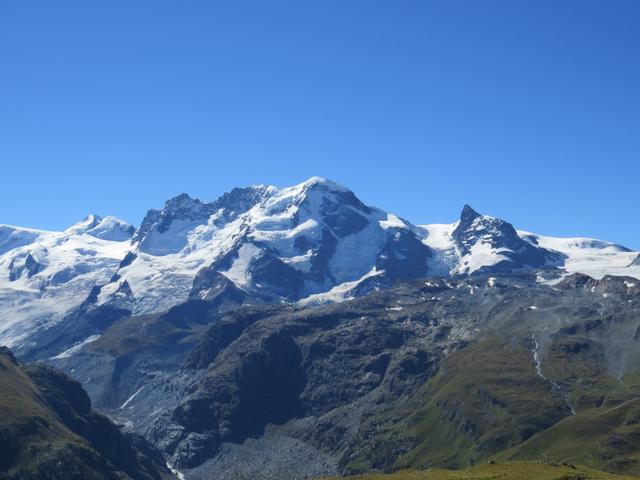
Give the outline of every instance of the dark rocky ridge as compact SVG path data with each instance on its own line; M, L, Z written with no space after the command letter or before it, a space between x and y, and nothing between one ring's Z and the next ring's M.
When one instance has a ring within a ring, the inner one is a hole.
M559 266L563 264L563 256L557 252L547 250L521 238L511 224L501 219L481 215L466 204L461 213L460 221L452 236L463 255L469 254L473 246L480 241L488 244L495 249L505 249L504 255L507 259L494 265L482 268L477 273L485 273L510 271L528 268L535 268Z

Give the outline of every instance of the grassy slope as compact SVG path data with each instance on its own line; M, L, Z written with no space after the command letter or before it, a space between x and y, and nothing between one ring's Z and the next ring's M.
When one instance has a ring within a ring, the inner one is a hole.
M372 437L346 467L354 473L376 470L386 471L407 468L425 469L430 467L463 468L490 458L500 461L537 461L570 462L598 469L630 475L640 475L640 372L633 372L619 379L607 373L597 346L583 347L577 354L575 346L583 340L558 336L552 343L543 359L543 373L557 385L539 376L534 368L530 340L525 337L508 340L487 339L455 353L444 362L439 372L402 407L375 419L375 429L366 433ZM569 404L577 413L572 416Z
M7 353L0 350L0 480L118 480L132 477L147 480L158 480L171 477L168 472L155 470L163 459L147 457L156 453L145 450L135 450L115 426L105 418L92 412L89 399L79 385L60 373L46 367L17 365Z
M585 407L577 409L577 414L564 419L552 427L535 435L520 445L499 454L497 458L504 459L523 460L544 458L554 461L572 461L607 470L637 475L640 470L640 399L639 374L626 375L618 384L614 379L595 385L591 385L589 395L596 396L600 391L600 399L597 407ZM586 394L581 392L582 388L574 387L574 399L583 400Z
M0 467L0 478L38 477L39 473L56 464L65 464L69 457L87 458L90 463L98 463L97 456L82 439L66 428L52 411L42 401L38 388L19 366L12 363L7 356L0 355L0 403L2 415L0 415L0 447L3 451ZM79 478L105 478L96 471L79 463L73 467Z
M374 434L374 438L348 466L354 473L367 471L371 469L424 468L435 466L450 468L462 468L522 442L538 431L545 430L570 413L561 396L554 392L550 385L536 374L527 339L506 341L489 339L470 346L450 356L443 364L441 370L400 409L376 420L379 425Z
M352 480L491 480L495 479L506 480L629 480L633 477L627 477L580 467L574 467L566 465L553 465L538 463L500 463L498 464L484 464L471 468L457 471L437 469L431 469L424 471L402 471L391 474L367 474L348 478Z

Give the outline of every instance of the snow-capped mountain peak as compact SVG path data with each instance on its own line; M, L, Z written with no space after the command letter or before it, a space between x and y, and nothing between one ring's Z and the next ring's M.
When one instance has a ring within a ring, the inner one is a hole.
M83 220L66 229L64 233L68 235L76 235L87 234L104 240L115 241L121 241L130 240L135 232L135 228L130 224L113 216L107 216L103 218L98 215L90 214Z
M114 217L92 215L63 232L51 232L0 225L0 306L10 319L0 325L0 341L15 343L35 329L50 327L79 305L108 306L137 314L163 311L189 298L220 298L221 304L238 304L247 301L320 303L353 297L398 280L437 276L452 276L551 268L557 275L578 271L598 277L612 273L640 278L639 254L611 243L588 239L556 239L518 231L504 220L481 214L466 204L455 223L417 226L397 215L364 204L350 189L318 176L296 185L282 188L265 185L236 188L209 203L184 194L169 199L161 209L149 210L134 234L132 226Z
M422 225L426 233L424 242L436 251L436 263L439 275L464 275L484 273L495 271L509 271L560 265L562 261L562 254L547 250L522 239L510 223L494 217L480 214L469 205L465 205L458 221L452 224Z
M162 210L150 210L135 237L134 260L118 270L117 283L127 282L132 291L131 308L143 312L166 307L178 297L183 299L192 293L193 279L202 268L215 270L241 288L260 298L294 300L328 291L338 284L355 281L366 276L375 265L390 278L412 277L426 274L430 249L420 241L418 229L390 214L363 204L349 189L322 177L314 177L295 186L282 188L261 185L231 190L212 203L207 203L182 195L167 202ZM103 286L99 301L108 303L119 287L115 284ZM207 286L199 281L200 289L206 294ZM375 279L381 281L385 274L380 273Z
M6 225L0 225L0 255L16 248L22 247L30 244L37 240L40 236L46 232L40 230L30 229Z
M4 319L0 325L0 343L12 345L42 328L47 328L63 318L70 311L84 301L95 286L109 281L129 247L132 229L130 225L113 217L102 218L92 215L62 232L56 232L5 226L0 226L0 307L4 313Z

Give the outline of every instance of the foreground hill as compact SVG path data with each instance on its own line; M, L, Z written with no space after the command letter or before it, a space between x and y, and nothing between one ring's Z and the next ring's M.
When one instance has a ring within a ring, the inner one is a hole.
M623 476L566 464L562 465L537 463L505 463L497 464L493 463L478 466L464 470L455 471L438 469L430 469L426 471L404 471L391 474L368 474L346 478L350 480L487 480L491 479L510 480L629 480L636 477Z
M8 350L1 349L0 357L0 480L157 480L174 478L165 465L161 454L139 436L125 435L107 418L92 411L89 398L79 384L60 372L42 365L20 366Z

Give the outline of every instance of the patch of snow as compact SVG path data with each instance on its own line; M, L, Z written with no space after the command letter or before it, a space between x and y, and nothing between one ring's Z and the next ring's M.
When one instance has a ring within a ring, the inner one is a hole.
M343 283L334 287L326 292L311 295L299 301L298 303L303 306L310 305L317 305L329 303L336 303L351 298L351 291L363 281L369 278L384 274L384 270L378 270L374 266L369 272L357 280Z
M91 335L82 341L77 343L68 349L49 359L54 360L68 358L77 352L85 346L98 340L101 335Z
M249 269L252 260L261 253L261 249L251 243L245 243L238 251L238 256L234 261L231 267L228 271L222 273L230 280L240 287L245 286L250 283L250 274Z
M398 228L402 229L407 228L407 224L402 220L394 214L388 213L386 219L378 222L383 229Z
M90 229L85 233L104 240L117 241L127 241L131 239L134 229L131 224L124 221L113 216L106 216L94 227Z
M120 406L120 410L122 410L126 408L136 397L144 388L145 386L143 385L135 392Z
M575 273L580 273L588 275L596 279L600 279L607 275L628 276L640 279L640 267L631 265L638 252L629 251L625 248L613 243L589 238L562 238L536 235L529 232L518 231L521 237L533 238L540 247L562 253L566 256L563 268L568 274Z
M435 255L430 261L431 274L438 276L448 276L454 269L458 261L459 255L453 239L452 234L458 224L457 222L452 224L437 224L421 225L423 236L421 240L424 244L428 246L434 251Z
M370 222L365 228L358 232L343 238L337 245L329 266L332 275L338 284L356 280L369 273L372 267L376 262L379 253L382 249L386 239L384 230L380 229L374 222Z
M168 461L166 464L167 467L171 472L174 475L179 479L177 480L185 480L185 475L172 466Z
M0 226L0 308L4 314L0 326L0 342L10 347L23 343L27 337L39 330L47 328L59 321L71 310L85 300L93 287L109 281L129 247L129 241L120 242L101 239L73 228L63 232L51 232ZM28 256L37 262L37 267L29 272L25 267Z
M470 249L469 253L461 257L458 269L459 273L463 273L470 274L484 267L492 266L509 259L503 254L510 251L505 248L493 248L490 243L486 243L481 237Z

